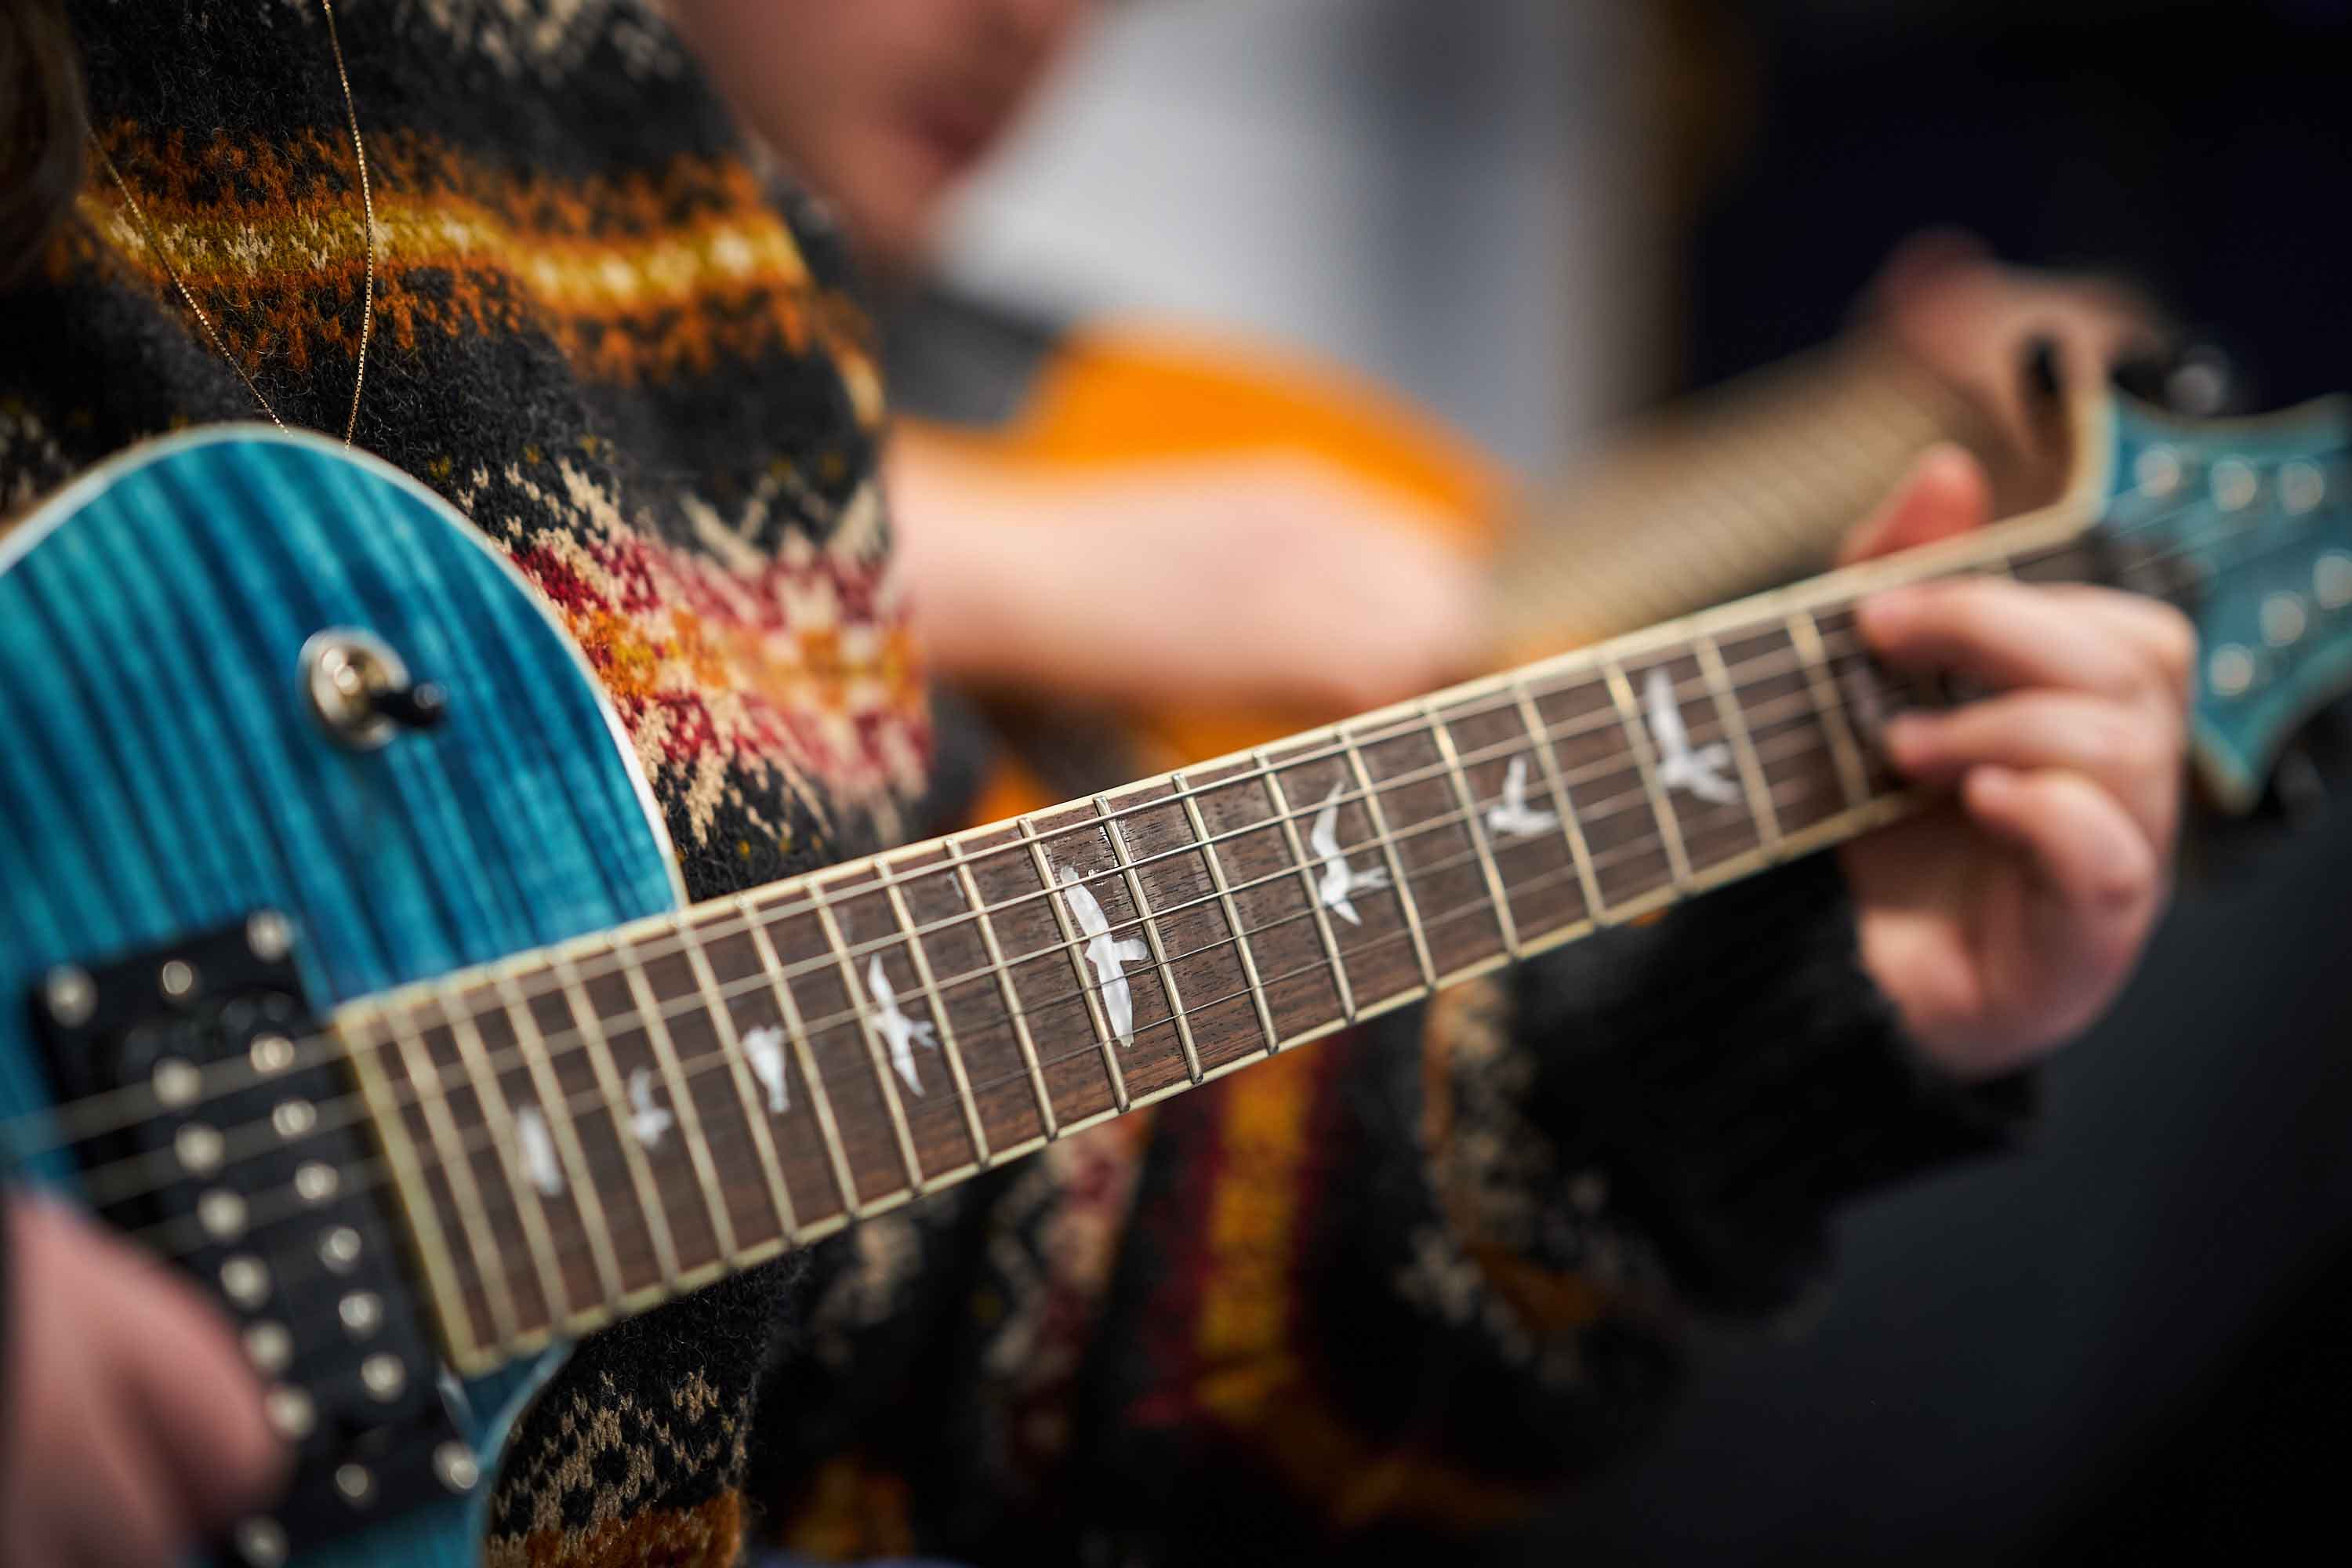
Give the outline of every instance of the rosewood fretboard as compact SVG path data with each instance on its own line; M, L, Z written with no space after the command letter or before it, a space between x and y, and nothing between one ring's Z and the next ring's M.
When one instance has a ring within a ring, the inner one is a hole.
M1855 595L1891 581L1970 571L2058 579L2089 574L2079 523L2053 513L1528 667L1263 749L361 1004L338 1016L454 1354L467 1372L656 1301L1108 1118L1489 969L1866 829L1906 805L1872 742L1885 711L1917 696L1867 658L1852 625Z

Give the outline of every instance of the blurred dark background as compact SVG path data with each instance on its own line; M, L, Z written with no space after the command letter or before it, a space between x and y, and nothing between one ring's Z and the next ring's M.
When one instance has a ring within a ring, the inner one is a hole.
M1848 1218L1839 1289L1819 1316L1775 1342L1710 1344L1688 1401L1655 1450L1580 1500L1559 1522L1560 1545L1584 1561L2098 1561L2186 1548L2242 1553L2297 1537L2331 1542L2352 1385L2352 803L2340 795L2315 823L2209 837L2188 890L2121 1008L2053 1069L2047 1123L2031 1153L1893 1196ZM2231 352L2246 401L2260 407L2352 386L2352 6L2336 0L2023 5L1790 0L1681 9L1737 110L1688 230L1685 384L1703 384L1819 340L1838 326L1881 256L1923 224L1959 223L2022 263L2102 267L2134 279Z

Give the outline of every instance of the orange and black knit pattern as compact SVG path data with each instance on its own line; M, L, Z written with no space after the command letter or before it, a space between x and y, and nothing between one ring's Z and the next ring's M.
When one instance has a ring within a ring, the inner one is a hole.
M1237 1563L1409 1550L1458 1561L1650 1426L1673 1385L1675 1323L1689 1310L1770 1311L1816 1275L1826 1208L1847 1192L1999 1141L2011 1107L1918 1073L1859 969L1838 878L1819 863L1760 880L1171 1101L591 1339L530 1410L495 1489L491 1564L719 1566L762 1535L803 1559L912 1553L961 1562ZM376 185L379 289L359 442L435 486L506 548L576 636L626 719L698 896L716 896L876 847L922 826L935 755L874 478L883 405L870 341L823 224L806 205L769 189L647 0L344 0L337 11ZM355 369L363 272L358 195L324 29L311 0L72 0L97 134L240 366L290 423L339 430ZM0 301L0 514L143 436L257 413L236 373L204 339L119 192L97 174L45 275Z
M901 838L932 771L928 711L889 560L873 457L884 413L866 326L824 222L752 166L669 32L636 0L345 0L336 10L373 183L379 280L357 443L426 480L506 548L577 637L622 711L698 896L716 896ZM312 0L73 0L95 134L237 363L287 422L341 433L356 367L365 254L356 170L324 22ZM739 1556L746 1513L740 1489L756 1373L786 1311L791 1268L778 1268L676 1305L591 1342L533 1409L497 1494L493 1564L722 1564ZM263 416L236 374L205 338L122 195L94 157L89 184L44 274L0 302L0 514L114 449L180 425Z

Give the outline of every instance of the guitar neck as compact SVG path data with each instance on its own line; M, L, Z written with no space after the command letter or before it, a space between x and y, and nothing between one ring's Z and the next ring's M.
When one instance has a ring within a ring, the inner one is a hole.
M1495 574L1497 647L1524 656L1617 635L1822 570L1844 530L1890 490L1917 453L1944 439L1988 451L1984 422L1974 407L1905 353L1870 334L1858 334L1757 372L1672 407L1543 486L1507 542ZM2005 512L2018 512L2053 489L2045 476L2002 474Z
M455 1363L467 1373L659 1300L1269 1055L1883 823L1908 804L1873 743L1886 711L1912 699L1861 649L1853 621L1857 596L1895 582L1971 572L2081 579L2093 565L2080 507L2052 511L1471 683L1248 752L347 1006L337 1016Z

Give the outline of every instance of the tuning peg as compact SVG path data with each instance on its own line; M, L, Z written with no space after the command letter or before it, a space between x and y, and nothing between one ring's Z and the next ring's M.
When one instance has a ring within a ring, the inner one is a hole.
M2235 357L2212 338L2201 335L2179 340L2161 352L2127 358L2115 365L2111 377L2117 389L2146 403L2188 418L2209 418L2237 407L2242 395L2242 376Z

